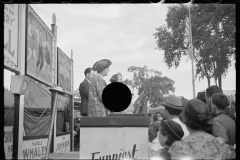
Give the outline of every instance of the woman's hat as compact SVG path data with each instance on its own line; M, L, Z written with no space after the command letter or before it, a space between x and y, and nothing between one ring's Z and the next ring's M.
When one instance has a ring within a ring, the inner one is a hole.
M103 71L104 69L109 67L112 63L110 60L106 59L103 59L98 61L93 65L93 69L92 67L93 71Z
M185 107L185 110L193 119L202 124L212 124L212 117L208 108L206 104L202 101L198 99L191 99L187 104Z
M172 135L175 139L180 140L181 140L184 135L184 133L181 126L177 123L172 120L165 120L160 123L164 126L168 133Z
M120 74L115 74L111 77L110 82L114 83L112 82L117 82L118 80L118 75Z
M165 107L174 108L172 109L182 110L184 109L184 105L186 105L188 101L188 100L183 97L171 96L170 96L166 98L166 103L161 104Z

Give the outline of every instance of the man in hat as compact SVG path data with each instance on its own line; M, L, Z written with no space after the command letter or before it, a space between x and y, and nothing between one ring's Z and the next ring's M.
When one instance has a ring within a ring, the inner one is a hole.
M187 104L188 100L183 97L170 96L166 98L166 103L162 104L165 108L165 115L167 120L172 120L179 124L184 132L184 134L183 138L189 136L189 132L185 124L181 122L181 120L179 118L180 115L183 110L185 105Z
M89 85L91 80L93 76L93 72L92 68L87 68L86 70L85 68L84 75L85 73L85 78L83 82L82 81L79 87L79 91L81 98L81 115L84 116L88 116L88 108L89 92Z
M107 112L102 101L102 93L104 89L107 85L103 77L108 75L109 70L109 66L113 63L109 60L105 59L98 61L93 65L93 71L97 71L97 74L94 74L94 75L91 82L90 83L89 88L89 92L88 111L88 116L91 117L102 117L106 116Z

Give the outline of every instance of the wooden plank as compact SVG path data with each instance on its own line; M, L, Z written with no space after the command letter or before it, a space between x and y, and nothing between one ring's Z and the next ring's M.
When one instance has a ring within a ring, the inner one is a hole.
M79 159L79 152L69 152L65 153L51 153L49 157L49 159Z

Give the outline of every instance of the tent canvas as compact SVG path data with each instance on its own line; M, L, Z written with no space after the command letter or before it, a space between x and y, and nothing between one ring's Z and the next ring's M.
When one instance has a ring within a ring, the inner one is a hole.
M14 98L13 94L10 93L10 91L5 91L4 94L4 107L11 107L14 103Z
M30 79L25 90L24 111L24 128L27 136L28 135L44 135L48 134L49 130L50 123L51 117L51 92L41 86L37 83ZM9 109L14 103L14 95L9 92L5 91L7 92L4 92L4 102L5 112L4 121L8 124L12 124L13 126L13 111L14 113L13 107L10 111ZM57 105L57 110L60 111L65 111L69 103L69 101L67 97L60 96ZM61 115L62 119L64 119L63 115L62 117Z

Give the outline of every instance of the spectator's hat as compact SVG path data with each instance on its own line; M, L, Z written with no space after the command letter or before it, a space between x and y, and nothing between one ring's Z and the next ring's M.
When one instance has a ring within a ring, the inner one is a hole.
M187 104L188 100L183 97L171 96L170 96L166 98L166 103L163 103L162 105L167 108L170 108L179 110L183 110L185 105Z
M186 111L189 115L190 116L195 120L201 124L212 124L212 118L209 110L207 106L203 101L196 99L191 99L187 104L185 107L185 113Z
M161 123L165 128L168 132L169 133L174 137L176 138L174 139L181 140L184 135L184 131L183 131L181 126L177 123L172 120L164 120L166 121L162 121Z
M93 66L93 71L102 71L110 66L112 63L110 60L106 59L104 59L97 61Z

